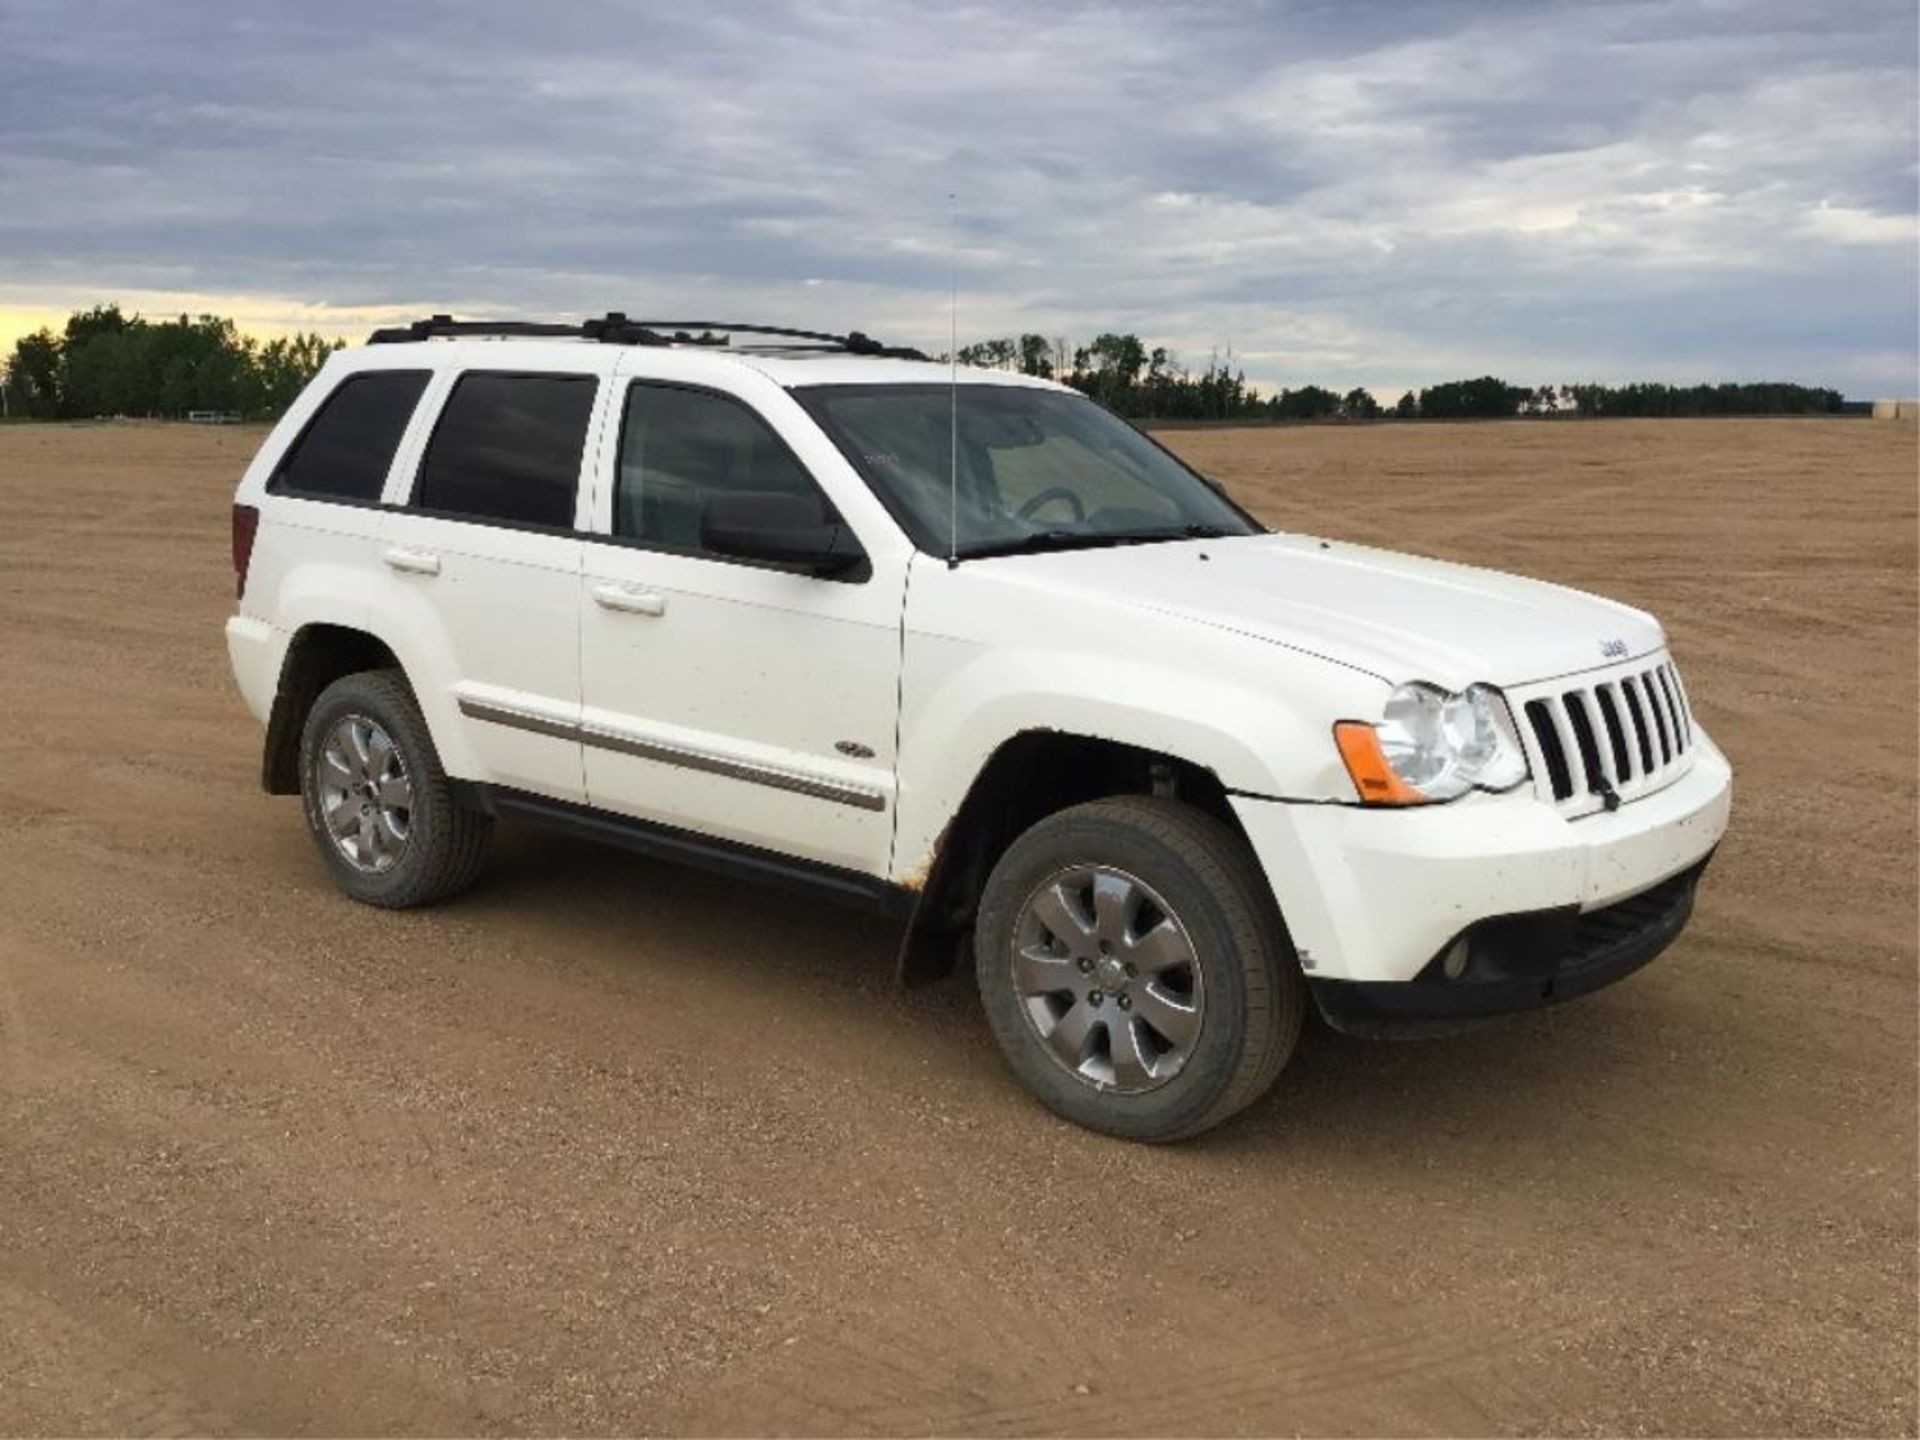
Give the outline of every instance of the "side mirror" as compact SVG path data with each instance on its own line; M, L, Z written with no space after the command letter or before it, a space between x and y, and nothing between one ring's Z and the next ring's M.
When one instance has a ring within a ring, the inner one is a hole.
M866 556L848 528L840 519L823 520L823 505L815 498L775 492L745 492L709 498L702 511L701 536L703 546L712 553L778 565L816 576L839 576L864 564Z

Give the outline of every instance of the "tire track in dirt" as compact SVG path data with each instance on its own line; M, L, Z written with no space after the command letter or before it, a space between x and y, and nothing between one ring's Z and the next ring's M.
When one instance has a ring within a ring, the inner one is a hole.
M30 1044L25 1017L13 976L12 944L9 937L0 936L0 1094L21 1095L27 1090L30 1076Z
M61 1429L100 1428L121 1433L157 1436L187 1436L229 1433L235 1418L206 1404L198 1397L195 1379L153 1355L110 1335L106 1330L83 1319L51 1296L27 1290L0 1272L0 1335L32 1336L38 1353L57 1357L64 1373L86 1375L85 1393L60 1404L60 1411L74 1401L84 1407L87 1422L56 1424ZM0 1361L0 1377L6 1374L6 1361Z
M1086 1357L1102 1322L1097 1315L1077 1326L1021 1305L1017 1297L971 1291L960 1297L971 1335L999 1337L1004 1345L973 1354L951 1328L934 1331L872 1309L801 1341L797 1373L779 1370L760 1394L735 1396L732 1410L750 1430L777 1416L822 1432L1005 1434L1069 1431L1093 1433L1176 1433L1190 1428L1194 1415L1246 1416L1264 1430L1281 1413L1305 1428L1379 1424L1382 1393L1406 1390L1465 1414L1460 1426L1489 1428L1494 1415L1524 1413L1532 1401L1503 1383L1499 1371L1623 1330L1667 1308L1675 1294L1712 1291L1747 1273L1753 1258L1729 1239L1720 1251L1680 1260L1654 1253L1610 1261L1609 1292L1636 1297L1596 1313L1572 1298L1540 1293L1520 1308L1501 1300L1498 1278L1413 1306L1376 1286L1362 1286L1321 1337L1307 1343L1262 1341L1277 1316L1195 1310L1168 1347L1157 1347L1151 1400L1072 1389L1077 1378L1097 1378ZM1821 1184L1800 1187L1795 1196L1803 1212L1839 1215L1880 1208L1855 1202L1887 1187L1885 1178L1853 1165L1825 1169ZM953 1394L970 1388L949 1375L955 1368L991 1376L992 1397ZM1318 1278L1343 1269L1339 1255L1306 1266ZM1274 1213L1284 1230L1290 1206L1283 1194ZM1463 1327L1463 1309L1479 1318ZM1193 1365L1190 1355L1215 1357Z
M845 1427L866 1432L1007 1435L1052 1432L1171 1434L1189 1429L1196 1414L1245 1416L1264 1429L1270 1416L1288 1414L1292 1424L1319 1429L1344 1412L1367 1417L1384 1391L1438 1380L1446 1390L1465 1383L1483 1394L1503 1388L1489 1370L1631 1324L1632 1316L1615 1311L1600 1316L1564 1313L1564 1303L1536 1296L1535 1307L1463 1328L1457 1317L1471 1296L1455 1293L1414 1308L1378 1295L1364 1306L1347 1307L1340 1329L1306 1345L1250 1343L1258 1327L1209 1325L1189 1350L1224 1357L1195 1366L1160 1355L1149 1375L1152 1400L1134 1399L1126 1376L1087 1395L1074 1390L1075 1368L1043 1368L1014 1359L1014 1373L1000 1369L995 1383L1015 1396L987 1403L916 1403L897 1386L891 1407L837 1404L802 1384L796 1392L830 1428ZM899 1378L925 1377L924 1338L869 1322L839 1329L813 1368L851 1382L854 1393L868 1393L874 1371ZM1671 1288L1702 1288L1750 1263L1744 1254L1677 1264L1652 1258L1620 1267L1613 1279L1645 1297L1638 1310L1658 1310ZM1326 1420L1302 1420L1302 1401L1335 1401L1354 1396L1372 1397L1374 1406L1328 1407ZM1055 1332L1055 1354L1074 1354L1071 1336ZM1013 1311L1000 1334L1018 1334L1019 1312ZM1832 1198L1844 1202L1856 1186L1837 1187Z

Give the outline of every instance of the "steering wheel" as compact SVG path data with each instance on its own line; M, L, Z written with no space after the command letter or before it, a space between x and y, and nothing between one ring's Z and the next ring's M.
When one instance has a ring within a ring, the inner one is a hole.
M1086 518L1085 508L1077 492L1064 486L1054 485L1043 489L1031 497L1017 509L1016 518L1023 521L1030 519L1034 513L1051 501L1059 500L1067 503L1071 508L1074 522L1084 522Z

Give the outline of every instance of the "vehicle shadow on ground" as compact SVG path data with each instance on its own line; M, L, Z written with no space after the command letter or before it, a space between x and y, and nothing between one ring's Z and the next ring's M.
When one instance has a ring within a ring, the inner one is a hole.
M896 1045L905 1026L926 1062L947 1081L1024 1095L1000 1062L966 966L931 986L903 991L894 976L902 924L800 893L741 881L523 827L504 827L487 879L459 905L536 926L562 946L638 972L697 949L702 979L730 1004L743 992L836 1029L854 1055L862 1042ZM1566 1008L1507 1018L1457 1036L1415 1041L1362 1040L1338 1034L1309 1012L1298 1047L1274 1089L1231 1123L1194 1144L1225 1153L1276 1150L1392 1154L1400 1147L1429 1148L1451 1136L1476 1139L1562 1128L1573 1112L1604 1121L1609 1094L1623 1109L1635 1101L1608 1082L1622 1068L1644 1070L1646 1058L1628 1054L1620 1039L1620 1014L1605 995ZM643 930L654 939L645 954L630 939ZM1056 1123L1034 1107L1034 1125Z

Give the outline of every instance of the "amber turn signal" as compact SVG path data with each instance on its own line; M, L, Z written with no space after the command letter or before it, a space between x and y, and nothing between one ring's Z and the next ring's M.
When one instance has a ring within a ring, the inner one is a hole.
M1388 806L1406 806L1426 803L1426 797L1400 779L1388 763L1381 749L1377 728L1368 722L1342 721L1334 725L1334 736L1343 761L1364 804Z

